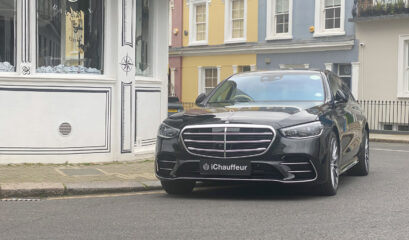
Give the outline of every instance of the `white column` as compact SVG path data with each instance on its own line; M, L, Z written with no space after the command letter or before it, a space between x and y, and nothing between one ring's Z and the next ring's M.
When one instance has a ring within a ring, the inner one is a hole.
M217 66L217 80L219 84L221 80L221 66Z
M333 63L324 63L325 65L325 69L331 71L333 70Z
M359 83L360 67L360 63L358 62L353 62L351 63L352 67L351 86L351 89L352 93L356 99L358 99L359 87Z
M204 84L202 78L202 74L203 68L202 66L198 66L198 94L196 95L201 95L199 94L204 93Z
M238 65L232 65L233 70L233 74L239 73L238 72Z
M253 71L257 71L257 68L255 64L251 65L250 66L252 73Z
M169 86L170 90L170 92L171 96L175 96L175 74L176 68L172 68L170 69L171 71L170 79L171 81L171 86Z

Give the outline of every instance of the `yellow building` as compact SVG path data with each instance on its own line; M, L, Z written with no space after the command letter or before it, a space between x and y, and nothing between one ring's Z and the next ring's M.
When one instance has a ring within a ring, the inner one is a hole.
M252 44L256 44L258 39L258 0L183 0L183 26L181 30L177 29L173 29L172 34L182 34L182 47L171 47L170 52L170 57L182 56L181 81L181 102L194 102L197 96L201 93L208 93L221 81L235 73L245 71L254 71L256 68L256 54L248 50Z

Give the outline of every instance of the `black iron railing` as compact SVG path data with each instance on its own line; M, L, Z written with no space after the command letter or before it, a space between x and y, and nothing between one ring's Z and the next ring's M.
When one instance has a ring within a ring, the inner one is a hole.
M360 100L359 103L362 109L367 117L370 130L374 132L380 132L403 133L409 133L409 101L391 101L369 100Z
M184 110L188 110L194 108L196 106L195 103L189 102L182 102L182 104L184 108Z
M352 13L354 17L366 17L379 16L390 15L405 14L409 14L409 5L407 0L400 0L384 1L380 0L376 1L370 0L354 0L354 5Z

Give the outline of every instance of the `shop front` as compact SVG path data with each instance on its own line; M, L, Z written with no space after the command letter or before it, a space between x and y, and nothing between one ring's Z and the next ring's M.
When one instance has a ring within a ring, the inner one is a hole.
M156 0L121 0L115 1L99 0L0 0L0 164L17 163L51 163L116 161L131 160L140 156L153 153L157 129L160 123L167 115L168 27L168 1Z

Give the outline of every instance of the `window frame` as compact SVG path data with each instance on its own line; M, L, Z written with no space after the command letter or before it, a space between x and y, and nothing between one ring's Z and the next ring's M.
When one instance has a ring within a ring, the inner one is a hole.
M326 29L325 26L325 0L315 0L315 31L313 36L316 37L337 36L341 36L346 34L345 29L346 12L345 9L345 0L340 0L341 2L340 24L340 28Z
M13 51L14 57L14 63L9 63L13 65L14 69L14 71L7 72L7 71L4 72L0 71L0 76L14 75L18 75L19 73L20 66L21 62L20 54L21 52L20 47L20 40L17 38L22 37L18 33L20 30L20 25L19 27L20 22L19 20L21 16L21 12L20 1L16 0L13 0L15 9L14 22L14 47Z
M106 68L109 66L107 55L113 52L106 46L110 46L111 41L110 37L112 33L108 26L109 21L108 20L110 11L112 11L108 0L102 0L103 6L102 12L103 16L102 29L103 33L102 46L102 57L100 74L85 74L63 73L41 73L37 72L38 67L39 67L37 62L39 47L38 22L37 10L39 6L37 4L37 0L33 1L34 6L30 10L30 19L29 23L30 33L35 39L30 45L32 57L31 62L32 70L32 74L39 75L43 77L58 78L62 78L67 76L67 78L90 79L95 79L106 78L107 72L111 73L112 70Z
M202 45L206 45L208 44L209 26L209 1L207 0L191 0L188 2L189 6L189 45L192 46ZM196 40L197 34L196 36L197 31L196 16L196 7L199 5L205 5L206 9L205 11L206 13L206 27L205 40L199 40L201 41Z
M275 16L276 10L277 3L276 5L277 0L269 0L271 1L267 1L267 17L266 36L265 40L278 40L293 39L292 31L293 11L293 0L288 0L289 2L289 10L288 15L289 13L288 26L288 32L286 33L277 33L276 28L276 20Z
M233 34L232 29L233 26L232 21L232 2L235 0L225 0L225 29L224 38L225 44L246 42L247 40L247 0L243 0L244 10L243 17L244 15L243 32L243 37L239 38L233 38Z
M399 36L398 57L398 72L397 93L397 97L400 98L409 98L409 34L405 34L407 35L401 35Z
M215 69L216 71L217 79L217 83L215 87L214 87L215 89L220 82L220 78L221 68L220 66L199 66L198 69L198 95L204 93L206 93L206 78L205 73L206 75L206 70L211 69Z

